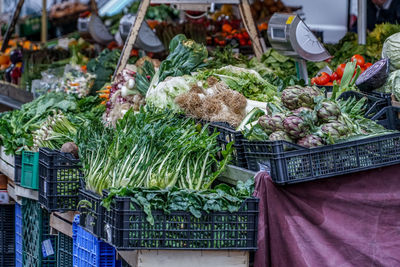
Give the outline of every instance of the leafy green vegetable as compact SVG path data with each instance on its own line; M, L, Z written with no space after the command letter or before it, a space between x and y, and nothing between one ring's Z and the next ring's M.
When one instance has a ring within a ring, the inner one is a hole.
M150 82L148 78L149 77L153 77L155 73L154 67L152 63L146 60L144 63L143 67L136 74L136 80L135 78L136 85L136 89L144 96L145 96L150 86Z
M222 47L218 47L212 52L212 56L211 58L207 60L207 68L211 69L215 69L220 68L227 65L240 66L246 66L247 61L248 61L247 57L240 54L235 54L233 51L233 47L229 45Z
M375 63L374 62L381 59L381 54L384 41L390 36L400 31L400 25L396 24L385 23L376 25L373 31L367 35L367 45L358 45L358 38L356 33L347 33L338 44L331 45L327 44L325 46L330 54L334 56L329 65L334 69L340 64L348 61L353 55L358 54L362 55L367 62Z
M400 101L400 70L396 70L396 71L390 73L388 79L386 83L383 87L386 92L392 92L397 101Z
M245 182L239 181L236 188L221 184L212 189L197 191L186 189L182 189L174 188L170 189L152 188L133 188L129 187L121 188L111 188L109 193L102 203L106 208L109 208L115 196L131 197L131 201L135 204L132 208L142 209L146 213L148 222L153 226L154 222L152 211L159 210L169 213L173 211L185 211L190 213L197 218L200 218L203 212L212 212L225 211L234 212L238 211L246 198L250 197L254 190L254 180L250 179Z
M173 77L182 76L190 73L202 68L206 66L205 61L208 55L207 49L204 45L196 43L195 41L188 39L183 35L179 34L172 39L169 47L170 53L166 59L161 63L160 67L152 81L152 85L156 86L160 82L164 81L169 76Z
M388 58L390 63L390 67L391 71L394 71L400 69L400 57L399 53L400 45L400 33L397 33L392 35L386 39L383 45L382 52L382 58Z
M174 110L179 110L179 106L175 104L175 99L177 96L190 90L190 86L195 81L192 77L188 76L184 76L180 77L175 77L169 78L164 81L159 83L155 88L149 88L146 97L146 103L162 109L167 108Z
M256 69L260 70L259 63L263 63L262 64L267 68L262 71L262 75L269 72L267 71L269 70L281 78L284 78L288 76L297 76L296 67L296 62L293 58L287 57L281 54L273 49L268 49L266 53L265 52L260 61L260 62L256 59L251 60L247 66L252 68L257 65ZM307 62L307 67L309 74L309 76L314 75L322 68L327 65L325 62Z
M92 116L91 110L94 109L96 116L105 108L96 108L100 101L98 97L89 97L80 100L73 95L68 95L64 93L57 93L51 92L40 97L29 103L23 105L20 110L15 110L4 114L0 120L0 145L4 146L6 154L14 154L19 150L23 148L28 149L33 146L33 141L32 132L39 129L41 125L49 116L53 115L53 112L59 110L72 116L82 113L86 116Z
M120 51L117 49L112 50L104 49L97 58L90 60L87 65L87 71L91 72L91 73L97 75L93 85L91 89L91 94L95 94L95 92L101 89L106 83L111 81L111 77L118 63L120 56Z
M142 109L136 115L130 110L125 114L124 118L118 121L114 131L95 121L88 127L83 127L78 131L77 142L83 163L86 183L88 189L100 193L104 189L111 187L151 187L170 188L176 186L193 190L207 189L227 164L231 151L231 146L227 146L227 152L222 152L225 157L220 163L215 158L220 149L216 142L217 133L209 134L206 126L200 129L192 120L176 116L172 111L158 111L148 106L146 110ZM217 168L212 172L212 166Z
M259 73L254 70L239 67L231 66L230 65L214 70L206 70L201 72L197 75L196 79L200 80L204 80L211 76L215 77L222 81L231 89L239 92L249 99L254 100L267 102L272 100L276 96L276 92L277 88L261 77Z
M342 78L340 84L337 84L336 80L334 82L332 91L331 100L336 100L343 92L350 91L356 91L355 83L361 72L361 71L360 67L356 65L356 62L348 62L345 67Z
M178 17L179 13L179 10L173 8L172 6L168 5L160 4L162 5L158 5L154 6L150 5L147 10L145 18L148 19L161 21L172 20ZM137 14L140 2L140 1L135 1L129 9L129 13Z

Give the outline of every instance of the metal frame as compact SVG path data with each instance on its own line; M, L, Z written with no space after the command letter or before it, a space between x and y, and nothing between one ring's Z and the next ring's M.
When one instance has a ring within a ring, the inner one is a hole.
M240 4L241 1L239 0L151 0L151 3L154 4L214 4Z

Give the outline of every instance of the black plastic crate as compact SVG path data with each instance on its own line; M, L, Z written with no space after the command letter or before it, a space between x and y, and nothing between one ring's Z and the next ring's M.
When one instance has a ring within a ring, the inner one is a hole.
M382 99L386 101L388 106L391 106L392 104L392 94L390 93L376 92L373 91L369 92L365 92L365 94L369 95Z
M15 155L14 160L14 180L15 184L20 185L21 181L22 162L22 155Z
M400 130L400 107L390 106L389 106L382 109L375 115L371 118L371 119L375 121L379 124L383 126L388 129L395 130Z
M137 206L129 197L116 197L109 211L105 212L105 240L120 250L147 249L159 249L216 250L220 249L239 250L257 250L258 204L258 198L247 198L238 212L221 212L203 213L201 217L196 219L190 212L174 211L168 214L163 211L153 211L154 225L151 225L146 219L147 216L141 208Z
M64 233L59 232L58 237L58 246L57 263L57 267L72 267L73 265L73 239L67 235L63 234Z
M259 164L266 166L270 171L271 177L274 182L278 184L287 184L303 182L366 170L398 164L400 164L400 133L394 133L381 136L367 138L359 140L318 147L310 149L306 148L284 141L245 142L244 145L249 169L257 172L260 168Z
M103 197L95 193L86 189L85 185L82 181L79 191L79 197L80 203L79 201L78 209L80 213L80 224L83 228L91 233L96 236L102 238L104 230L103 229L103 218L105 210L101 203Z
M388 100L377 96L362 93L353 91L348 91L343 93L337 98L340 100L346 100L351 97L355 98L357 100L362 99L360 98L366 97L367 99L366 107L364 117L371 119L373 117L382 109L391 105L391 101L389 104Z
M0 266L15 266L15 205L5 204L0 205Z
M233 128L227 123L219 122L211 122L209 125L209 130L211 133L215 132L219 132L219 135L217 137L217 141L223 150L225 150L228 143L233 142L232 146L233 150L231 163L236 166L245 168L247 165L242 140L244 139L243 134L239 131L237 131Z
M39 203L43 205L48 211L65 211L76 210L79 199L79 193L80 177L82 176L80 160L74 158L72 154L68 153L63 153L59 151L46 148L39 148Z

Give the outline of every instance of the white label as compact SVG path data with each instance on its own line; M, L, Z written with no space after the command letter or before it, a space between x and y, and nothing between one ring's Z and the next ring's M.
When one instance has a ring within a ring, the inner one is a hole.
M50 239L49 239L42 241L42 249L43 257L45 258L54 254L54 250Z

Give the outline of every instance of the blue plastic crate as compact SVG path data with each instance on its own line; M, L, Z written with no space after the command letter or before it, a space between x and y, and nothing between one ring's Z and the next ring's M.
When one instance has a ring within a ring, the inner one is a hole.
M15 266L15 237L14 228L15 230L14 222L15 212L15 208L13 204L2 204L0 207L0 266Z
M23 254L22 239L22 214L21 205L17 203L15 205L15 266L18 267L23 267L23 257L22 252Z
M76 215L74 219L73 226L73 267L118 267L116 260L116 250L110 245L100 240L96 237L84 229L79 225L79 215Z

